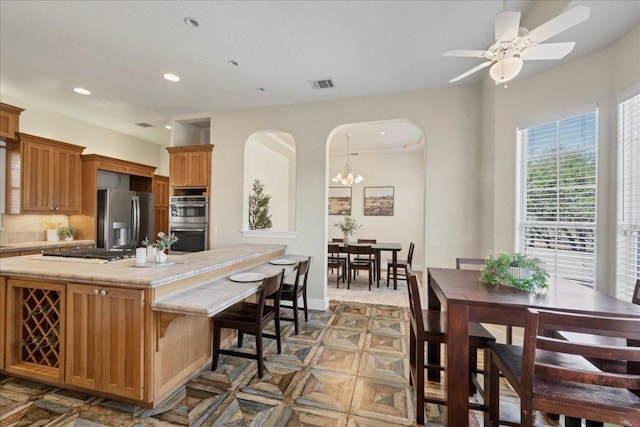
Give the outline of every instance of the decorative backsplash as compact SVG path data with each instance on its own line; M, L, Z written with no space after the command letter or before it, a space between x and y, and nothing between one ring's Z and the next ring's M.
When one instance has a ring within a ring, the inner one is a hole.
M17 215L13 215L5 214L2 221L4 230L0 232L0 243L14 243L46 241L46 235L44 222L48 221L61 224L64 226L68 225L68 215L37 215L33 214Z

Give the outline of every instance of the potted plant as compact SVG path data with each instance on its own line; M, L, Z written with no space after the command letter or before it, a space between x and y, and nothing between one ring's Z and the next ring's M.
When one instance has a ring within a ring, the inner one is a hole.
M356 220L349 216L346 216L342 222L336 223L334 225L341 230L344 237L344 243L349 244L351 239L350 239L353 235L362 225L357 224Z
M60 239L59 235L58 234L58 229L62 226L61 223L52 221L44 221L44 225L46 234L46 241L59 241Z
M271 196L264 193L264 189L265 185L258 180L254 180L253 185L252 192L249 198L249 230L261 230L270 229L272 225L271 215L269 213L269 205Z
M541 267L542 261L537 258L533 258L521 253L510 254L503 251L495 255L490 253L485 262L485 266L481 272L480 281L485 284L504 285L528 292L537 293L542 292L548 288L548 273Z
M71 226L62 226L58 228L57 233L59 237L60 238L66 240L73 240L75 234L77 230L78 229L74 226L70 225Z

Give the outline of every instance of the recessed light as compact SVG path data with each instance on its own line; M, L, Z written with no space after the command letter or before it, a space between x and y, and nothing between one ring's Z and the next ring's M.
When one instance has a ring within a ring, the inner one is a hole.
M167 80L172 82L176 82L180 81L180 78L176 75L169 73L167 73L162 76Z
M237 62L233 60L230 60L226 63L231 66L236 67L239 65L238 62Z
M256 88L256 90L260 92L265 92L265 88L261 87Z
M168 130L171 130L173 128L169 125L167 125L164 127Z
M185 24L190 27L192 28L196 28L200 26L199 22L195 19L190 17L186 17L184 20Z
M81 87L77 87L73 89L76 93L84 95L90 95L91 93L90 91Z
M386 135L386 132L385 131L381 131L380 134L381 135Z

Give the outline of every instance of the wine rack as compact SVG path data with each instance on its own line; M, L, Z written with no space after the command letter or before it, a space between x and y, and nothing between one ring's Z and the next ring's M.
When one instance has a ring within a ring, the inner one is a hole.
M65 356L65 338L66 288L65 284L59 284L42 281L9 279L6 287L7 301L7 319L9 319L6 341L7 345L5 368L7 372L22 375L27 375L32 378L50 381L61 382L64 376Z
M60 366L60 338L61 318L60 314L61 292L53 290L22 288L22 293L21 336L21 357L22 361L55 368Z

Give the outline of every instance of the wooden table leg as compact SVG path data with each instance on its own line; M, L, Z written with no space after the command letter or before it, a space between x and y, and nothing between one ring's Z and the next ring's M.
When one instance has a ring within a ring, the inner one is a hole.
M395 251L392 251L393 274L394 284L394 290L397 290L397 263L398 251L393 250Z
M429 365L439 366L442 364L441 355L441 348L440 344L428 342L427 345L427 361ZM428 306L429 310L441 310L441 304L436 295L433 291L430 285L431 278L429 274L427 278ZM441 374L439 369L430 369L427 373L427 379L428 381L440 383L441 379Z
M447 308L446 359L445 372L446 372L445 387L447 399L446 426L469 427L469 404L468 400L469 388L469 346L468 331L469 313L468 306L462 301L448 301Z

